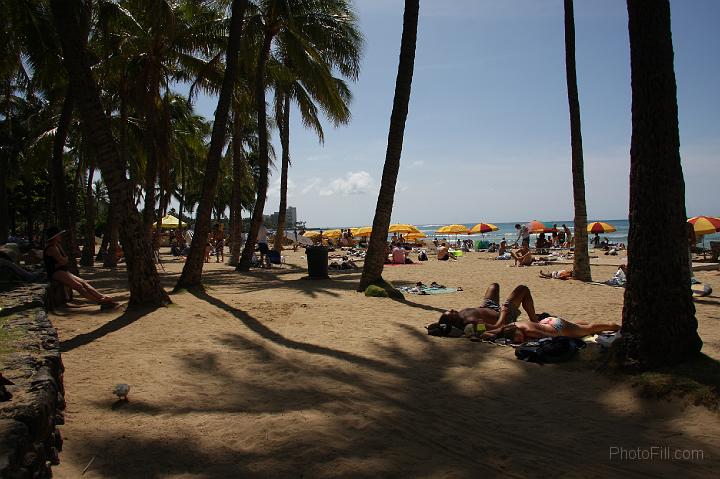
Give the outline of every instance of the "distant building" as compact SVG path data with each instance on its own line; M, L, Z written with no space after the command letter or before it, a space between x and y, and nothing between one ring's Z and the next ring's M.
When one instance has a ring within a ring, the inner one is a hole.
M297 211L296 207L289 206L286 210L285 224L285 228L288 229L294 228L297 222ZM279 212L275 212L270 215L263 215L264 224L267 228L274 229L278 227Z

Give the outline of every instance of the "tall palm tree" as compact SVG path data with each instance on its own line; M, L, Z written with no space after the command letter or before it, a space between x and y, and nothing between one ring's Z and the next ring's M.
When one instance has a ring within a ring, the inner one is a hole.
M255 99L258 122L258 161L259 175L257 185L258 193L253 212L247 239L237 269L241 271L248 271L254 250L257 236L262 220L268 184L269 150L268 146L266 101L265 97L267 64L271 57L271 48L276 37L282 51L292 63L294 69L302 68L299 78L309 78L305 73L317 74L317 70L331 71L334 67L344 76L354 78L359 70L359 51L361 40L356 24L356 18L347 0L265 0L261 6L261 18L263 34L255 74Z
M697 331L697 322L691 293L686 232L685 189L679 147L677 93L674 69L669 0L628 0L632 93L632 124L630 182L630 226L628 240L628 270L624 301L621 352L626 360L644 368L675 364L691 358L701 350L702 342ZM656 233L658 225L662 225L666 241L658 242Z
M116 216L119 225L128 271L130 295L130 307L139 306L160 306L170 303L169 297L160 284L153 260L152 248L143 230L141 219L134 205L132 188L126 176L126 167L121 161L117 146L113 137L109 121L103 109L98 88L91 71L82 29L77 20L87 14L81 1L51 0L50 5L63 52L65 67L87 139L94 151L112 202L119 210Z
M382 179L375 212L370 240L360 283L359 290L363 290L371 284L381 281L387 240L394 198L395 189L400 163L414 67L419 8L419 0L405 0L405 5L398 72L396 80L394 99L391 116L387 147Z
M247 6L247 0L233 0L229 35L226 53L226 68L216 110L203 185L202 196L198 209L194 233L197 240L193 241L186 263L174 290L184 288L200 286L205 254L205 239L210 232L211 212L216 191L223 146L224 148L228 116L237 75L238 58L242 37L242 30L244 17Z
M309 65L304 62L296 68L294 62L281 46L281 50L278 55L277 62L273 67L274 74L270 81L275 92L275 114L282 151L282 158L280 184L280 201L274 249L281 252L284 238L285 220L287 205L287 189L290 160L290 109L291 101L297 105L303 124L315 131L321 144L324 142L324 133L319 116L321 110L335 126L348 123L350 119L349 103L352 97L350 90L342 79L333 77L323 60L314 65ZM355 48L356 57L354 61L359 61L361 38L358 32ZM307 57L300 57L300 60L307 60Z
M573 0L564 0L565 14L564 18L565 30L566 72L570 116L572 161L573 193L575 213L574 218L574 255L573 278L583 281L591 281L591 272L589 260L587 225L587 215L585 195L584 166L581 130L580 112L576 74L575 49L575 36Z

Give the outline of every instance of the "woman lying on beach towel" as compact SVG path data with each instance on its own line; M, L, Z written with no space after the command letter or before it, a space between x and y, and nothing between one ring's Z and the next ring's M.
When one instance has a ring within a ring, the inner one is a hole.
M547 337L563 336L571 338L578 338L607 331L618 331L621 325L617 323L573 323L564 319L552 316L547 316L536 322L524 321L489 329L480 338L492 340L499 337L510 339L514 343L522 343L528 340L537 339Z

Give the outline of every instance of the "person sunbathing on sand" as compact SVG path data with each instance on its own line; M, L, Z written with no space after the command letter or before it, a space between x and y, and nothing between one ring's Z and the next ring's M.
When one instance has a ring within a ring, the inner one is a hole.
M496 283L491 283L487 289L483 301L479 307L464 308L458 311L453 309L444 312L440 317L439 324L449 324L463 330L467 325L483 323L489 328L497 328L516 321L521 313L519 309L521 305L528 315L530 321L536 321L533 299L527 286L520 285L515 288L501 306L499 302L500 286Z
M452 254L450 254L449 249L447 246L445 242L443 242L439 248L437 250L437 259L443 261L452 260L456 260L457 258Z
M515 261L515 266L530 266L534 259L529 249L529 247L523 244L519 250L510 253Z
M507 325L501 325L496 328L491 328L481 335L481 339L508 338L514 343L522 343L529 340L538 339L546 337L564 336L571 338L578 338L606 331L616 331L620 330L620 324L616 323L573 323L562 318L551 316L547 316L537 322L524 321Z
M566 270L553 271L549 273L545 273L541 270L539 273L541 278L548 278L565 280L573 278L573 272L571 269L570 271Z

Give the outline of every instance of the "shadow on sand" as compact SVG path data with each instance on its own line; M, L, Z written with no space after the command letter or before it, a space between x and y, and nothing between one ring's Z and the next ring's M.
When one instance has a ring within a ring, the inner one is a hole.
M129 435L119 441L112 432L83 441L83 453L103 455L93 465L93 471L108 478L187 476L212 478L249 477L577 477L682 477L711 475L719 449L711 436L686 437L674 429L673 422L684 409L676 404L638 401L621 410L604 400L617 384L589 371L583 361L545 366L517 362L510 348L427 336L419 328L393 323L396 334L367 346L365 355L287 338L249 314L205 292L191 292L196 298L231 315L248 328L251 334L227 333L212 339L224 348L221 354L191 347L180 356L189 382L195 377L208 387L181 400L153 403L133 400L114 411L136 423L157 416L168 422L200 417L223 426L222 432L205 431L223 446L209 449L207 439L190 430L180 437L151 439ZM611 458L611 447L642 448L658 445L705 451L704 461L622 461ZM239 430L226 429L237 420Z

